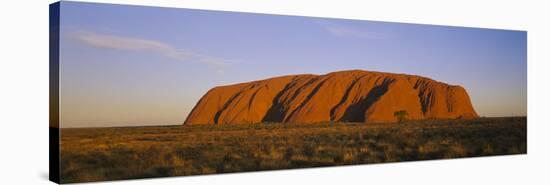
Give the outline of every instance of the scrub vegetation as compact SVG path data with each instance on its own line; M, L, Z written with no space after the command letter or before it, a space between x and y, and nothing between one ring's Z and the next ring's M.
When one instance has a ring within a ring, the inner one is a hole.
M404 120L399 124L351 123L286 124L276 123L265 123L238 125L200 125L104 128L65 128L61 130L61 183L189 175L207 174L314 167L439 159L516 154L525 154L527 150L527 134L526 117L508 117L506 118L482 118L470 120L432 120L416 121Z

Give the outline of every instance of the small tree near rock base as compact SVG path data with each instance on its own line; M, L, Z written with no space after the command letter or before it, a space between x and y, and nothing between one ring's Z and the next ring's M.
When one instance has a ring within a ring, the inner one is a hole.
M408 112L405 110L398 110L400 111L396 111L395 110L394 115L397 119L399 123L400 123L406 120L407 116L408 116Z

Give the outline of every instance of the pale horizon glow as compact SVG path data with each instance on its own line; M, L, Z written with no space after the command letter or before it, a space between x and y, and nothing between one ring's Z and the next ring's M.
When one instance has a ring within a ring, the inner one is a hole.
M168 125L182 124L190 111L204 93L215 86L258 80L278 76L296 74L325 74L330 72L353 69L419 75L450 84L463 86L468 92L475 110L481 117L527 116L527 33L523 31L470 28L304 17L152 7L69 2L61 2L60 79L60 126L65 128L72 127L94 127Z

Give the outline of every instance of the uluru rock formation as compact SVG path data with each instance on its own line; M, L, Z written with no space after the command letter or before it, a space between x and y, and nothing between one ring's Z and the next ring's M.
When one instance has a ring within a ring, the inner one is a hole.
M184 124L245 124L267 122L298 123L335 122L398 122L394 113L398 111L407 111L406 119L412 120L429 119L469 119L479 117L473 108L466 90L462 86L450 85L420 76L355 70L334 72L323 75L294 75L278 77L238 84L214 87L203 96L188 116Z

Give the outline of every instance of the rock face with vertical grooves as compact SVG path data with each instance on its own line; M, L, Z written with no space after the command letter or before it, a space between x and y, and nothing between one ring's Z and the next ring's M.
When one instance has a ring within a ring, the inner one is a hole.
M413 75L397 74L356 70L335 72L322 75L291 75L244 83L215 87L208 91L199 101L188 116L184 124L249 124L267 122L293 123L300 124L323 122L373 122L384 123L397 122L397 117L393 114L398 111L407 111L406 119L412 120L431 119L465 119L478 118L477 114L473 108L466 90L462 86L450 85L423 77Z

